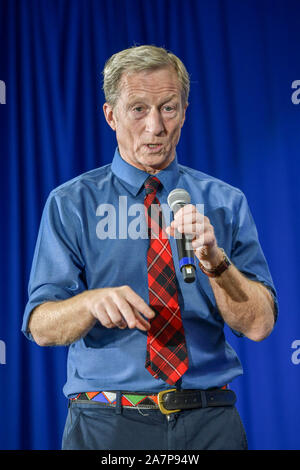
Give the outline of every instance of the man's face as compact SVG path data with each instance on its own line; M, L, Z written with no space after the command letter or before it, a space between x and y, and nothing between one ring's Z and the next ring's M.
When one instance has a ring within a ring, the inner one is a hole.
M181 129L184 123L186 107L182 105L181 86L176 73L172 66L155 70L126 74L122 77L120 85L120 94L116 105L113 109L108 103L104 104L103 108L106 119L110 126L115 130L120 154L125 161L138 168L153 174L168 166L175 156L175 149L180 137Z

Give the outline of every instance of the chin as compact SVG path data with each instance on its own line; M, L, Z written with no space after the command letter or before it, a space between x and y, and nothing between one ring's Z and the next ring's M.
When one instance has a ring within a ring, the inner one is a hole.
M156 170L162 169L166 167L170 164L173 159L174 158L168 157L170 156L166 157L162 155L151 155L140 159L140 163L144 166L152 168Z

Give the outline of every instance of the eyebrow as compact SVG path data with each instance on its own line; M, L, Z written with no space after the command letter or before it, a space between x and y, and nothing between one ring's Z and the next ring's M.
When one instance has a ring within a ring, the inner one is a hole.
M164 100L163 101L161 104L162 105L168 102L173 100L174 98L176 99L178 98L176 94L172 94L174 95L171 95Z
M128 107L130 107L138 103L141 103L145 101L145 98L141 96L135 96L137 97L133 97L131 101L128 103ZM164 99L163 100L160 104L159 102L159 106L161 106L171 101L175 98L176 99L178 98L176 94L172 94Z

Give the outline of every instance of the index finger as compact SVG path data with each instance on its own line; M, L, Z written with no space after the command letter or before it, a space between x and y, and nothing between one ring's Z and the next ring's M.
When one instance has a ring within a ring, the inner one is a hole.
M126 298L131 305L137 309L137 310L148 318L151 319L155 317L155 313L143 299L130 288L129 288L126 293Z

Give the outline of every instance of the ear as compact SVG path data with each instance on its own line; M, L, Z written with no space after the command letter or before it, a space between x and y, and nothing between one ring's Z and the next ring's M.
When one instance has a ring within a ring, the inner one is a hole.
M110 104L106 102L103 106L103 110L105 118L110 127L115 131L116 129L116 121L114 112L113 108Z

